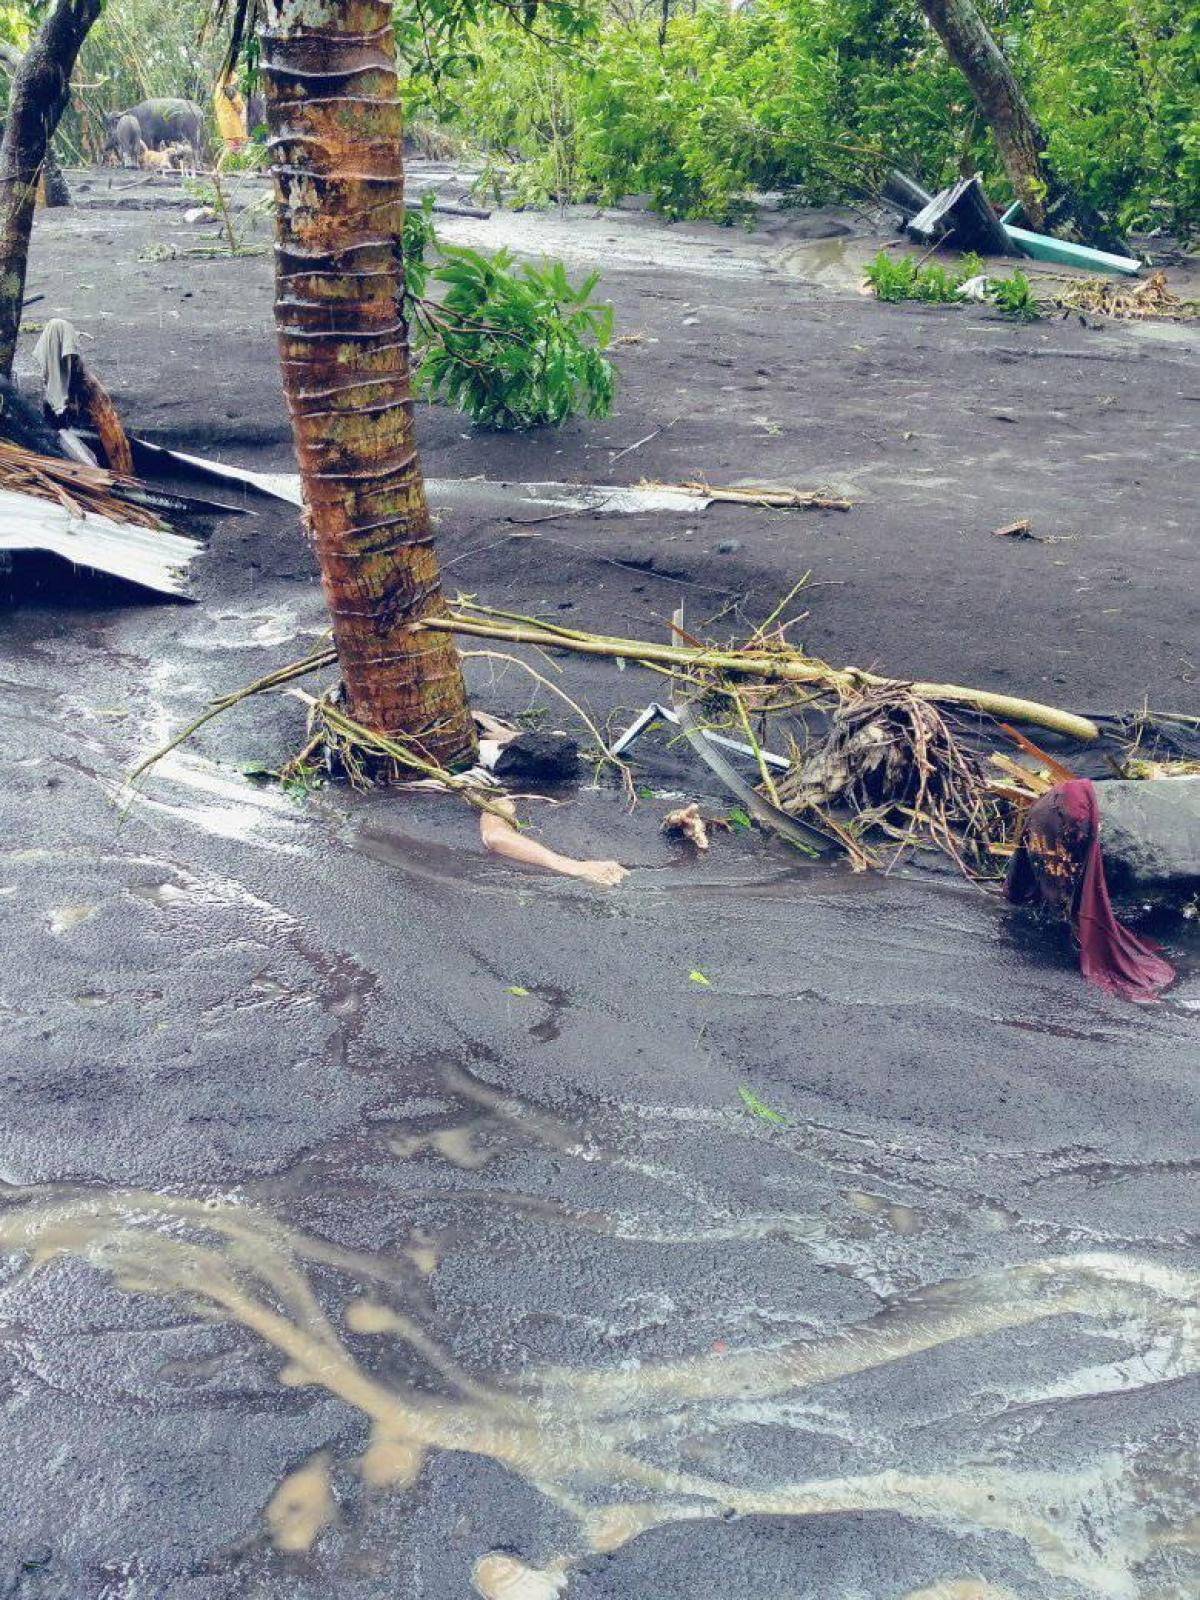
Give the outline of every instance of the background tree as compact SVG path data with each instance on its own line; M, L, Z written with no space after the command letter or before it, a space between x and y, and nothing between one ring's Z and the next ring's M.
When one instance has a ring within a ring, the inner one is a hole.
M1046 138L1013 71L972 0L921 0L922 9L969 85L975 99L994 136L1003 161L1030 226L1037 231L1072 231L1085 241L1109 249L1121 251L1125 246L1096 210L1073 193L1056 175L1045 158Z
M0 144L0 376L10 377L21 321L29 244L38 185L49 142L69 99L71 73L87 32L99 15L104 0L58 0L12 74L8 111Z
M369 728L412 742L427 758L447 766L469 761L477 748L457 652L448 634L412 631L411 624L443 608L438 567L415 437L407 329L403 314L403 124L397 89L392 9L386 0L265 0L258 32L276 200L276 323L284 384L302 476L309 522L329 606L348 712Z

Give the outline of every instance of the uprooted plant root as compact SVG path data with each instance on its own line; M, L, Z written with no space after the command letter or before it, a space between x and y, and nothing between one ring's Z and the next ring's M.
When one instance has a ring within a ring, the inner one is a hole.
M963 743L946 715L935 704L902 685L843 693L832 713L829 730L823 737L795 749L793 770L776 783L780 806L792 813L842 807L854 814L853 832L858 838L875 828L899 844L893 863L908 846L927 845L944 851L969 876L993 875L989 864L996 845L1003 845L1013 830L1013 805L993 793L982 759Z

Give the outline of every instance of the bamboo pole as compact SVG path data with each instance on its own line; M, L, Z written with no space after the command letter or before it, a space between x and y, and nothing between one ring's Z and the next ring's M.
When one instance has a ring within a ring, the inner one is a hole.
M1002 719L1043 727L1083 742L1095 742L1101 736L1098 726L1088 718L1037 702L955 684L901 680L854 668L837 669L823 662L798 655L691 648L618 637L570 637L542 629L454 615L426 617L414 627L534 645L544 648L683 668L716 670L761 678L768 681L812 683L834 690L903 687L926 699L965 706Z

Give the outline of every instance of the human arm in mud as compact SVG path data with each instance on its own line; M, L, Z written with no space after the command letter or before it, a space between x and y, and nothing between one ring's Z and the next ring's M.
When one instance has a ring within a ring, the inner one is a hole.
M521 863L581 879L605 888L619 885L629 870L614 860L584 860L563 856L521 833L511 820L492 811L482 811L481 816L481 834L485 847L491 852Z

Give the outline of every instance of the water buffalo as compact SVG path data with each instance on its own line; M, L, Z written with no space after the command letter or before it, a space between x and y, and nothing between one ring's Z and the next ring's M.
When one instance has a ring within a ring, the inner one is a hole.
M105 149L116 153L125 161L124 149L117 142L117 130L131 119L135 123L142 143L151 150L159 150L166 146L182 142L190 146L198 163L202 159L204 140L204 113L196 103L181 99L157 98L144 101L122 113L116 113L108 119L108 138Z
M105 154L115 156L123 167L138 167L148 147L142 136L138 120L132 114L123 114L110 119Z

